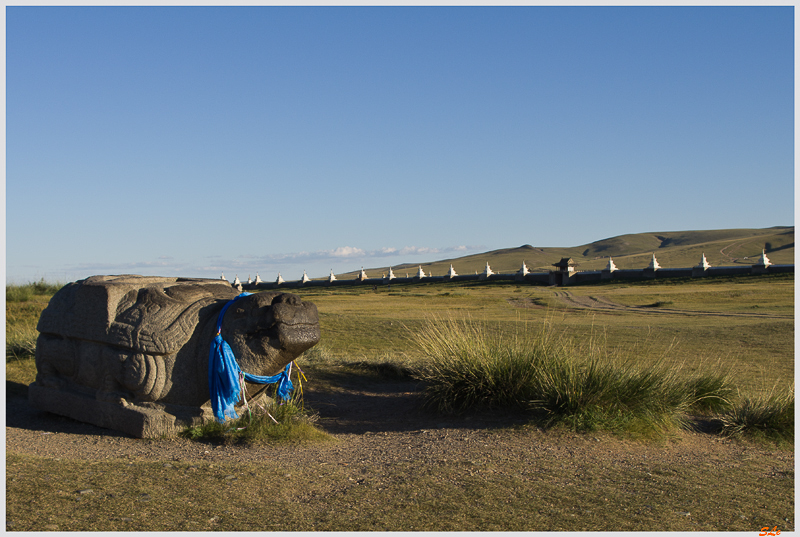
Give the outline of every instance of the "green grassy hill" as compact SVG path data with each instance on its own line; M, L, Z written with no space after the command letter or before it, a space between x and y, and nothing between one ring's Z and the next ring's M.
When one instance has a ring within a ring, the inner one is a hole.
M470 274L482 272L488 262L495 273L512 273L518 271L524 261L531 272L545 272L563 257L571 257L577 264L578 270L602 270L607 264L610 255L619 269L639 269L647 266L654 253L662 268L691 267L699 263L703 254L712 266L752 265L764 248L771 262L778 264L794 264L794 226L759 229L732 229L628 234L601 240L575 247L537 247L526 245L422 264L400 264L392 267L394 274L399 277L415 275L420 265L427 274L438 276L446 274L451 263L458 274ZM365 268L368 277L378 277L388 273L388 267ZM357 276L357 271L336 276L343 279Z

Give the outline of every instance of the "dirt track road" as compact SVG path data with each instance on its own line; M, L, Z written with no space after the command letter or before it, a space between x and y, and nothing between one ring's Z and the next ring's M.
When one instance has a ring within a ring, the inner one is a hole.
M603 311L648 314L664 314L700 316L743 317L769 319L792 319L793 315L753 312L728 312L700 311L660 307L655 305L629 306L613 302L601 296L577 296L566 290L553 291L554 298L563 305L570 308L599 310Z

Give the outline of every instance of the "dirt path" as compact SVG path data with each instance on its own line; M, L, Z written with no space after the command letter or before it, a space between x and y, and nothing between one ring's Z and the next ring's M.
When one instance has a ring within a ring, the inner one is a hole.
M738 259L727 253L726 250L736 247L740 247L740 246L745 243L741 242L734 242L727 246L720 249L719 253L730 261L735 263Z
M668 308L653 305L635 306L629 306L613 302L603 297L597 296L576 296L565 290L559 290L553 292L556 299L565 306L580 309L587 309L645 314L669 314L674 315L697 316L742 317L769 319L793 319L791 315L749 312L720 312L687 310Z

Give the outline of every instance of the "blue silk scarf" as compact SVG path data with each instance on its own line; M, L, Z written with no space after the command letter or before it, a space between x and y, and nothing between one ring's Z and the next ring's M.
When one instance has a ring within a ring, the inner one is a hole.
M211 345L209 360L209 382L210 398L214 415L219 422L238 417L234 407L241 397L243 381L260 384L278 383L277 396L282 400L287 400L294 387L289 377L291 366L290 362L281 373L271 376L258 376L243 372L240 368L230 346L221 336L221 326L224 314L231 305L239 298L250 295L252 293L242 293L227 303L220 312L217 323L217 334Z

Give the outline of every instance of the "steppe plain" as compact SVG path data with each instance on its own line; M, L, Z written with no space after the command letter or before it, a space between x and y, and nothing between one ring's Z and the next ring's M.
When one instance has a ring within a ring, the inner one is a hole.
M324 342L298 360L309 382L304 383L305 404L319 415L317 425L330 434L330 440L303 444L232 446L177 439L142 440L30 409L25 390L36 370L28 355L7 356L6 409L6 528L11 531L332 530L709 531L794 530L794 456L792 447L715 435L710 417L696 419L693 427L658 439L640 439L606 433L542 428L518 413L487 410L458 415L441 415L420 409L422 387L403 373L425 358L412 346L413 333L434 317L465 317L490 324L509 335L550 323L571 337L600 339L608 346L633 350L643 360L668 360L688 368L726 368L742 393L761 393L794 383L794 279L792 275L602 284L565 289L511 284L423 284L383 288L310 288L297 293L319 307ZM36 317L49 298L35 295L28 300L7 303L7 334L22 329L24 316Z

